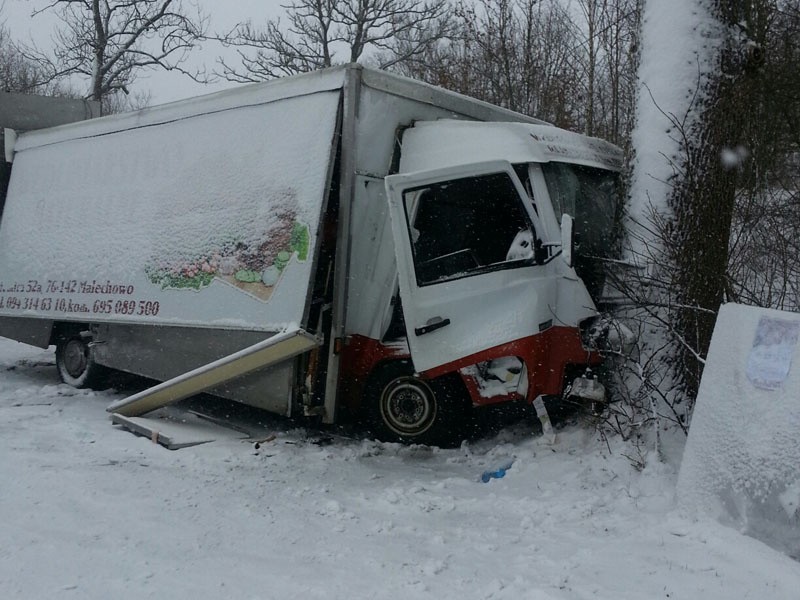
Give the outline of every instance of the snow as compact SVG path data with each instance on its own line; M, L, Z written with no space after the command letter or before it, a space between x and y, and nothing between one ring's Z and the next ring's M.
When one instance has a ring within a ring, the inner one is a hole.
M721 153L720 160L724 168L731 171L742 168L749 155L748 149L741 145L734 148L724 148Z
M279 323L302 320L305 306L295 299L307 296L340 95L338 90L326 91L336 81L341 85L341 71L252 86L133 113L20 135L0 234L0 295L0 313L15 315L21 310L47 317L93 312L94 320L135 321L218 326L234 317L252 328L275 331ZM126 296L100 290L105 286L128 289ZM279 277L265 278L272 266L280 271Z
M516 122L500 123L473 122L461 120L443 119L437 121L419 122L403 133L403 153L400 166L400 172L408 173L499 160L514 164L531 162L542 163L553 161L565 162L615 171L622 169L622 151L608 142L550 126Z
M228 439L172 452L111 425L104 408L121 394L78 391L57 383L51 353L0 340L0 597L26 599L53 597L90 599L317 598L497 598L545 600L585 598L794 599L800 586L800 565L781 554L712 520L689 520L674 508L675 467L653 460L640 472L623 456L633 449L612 438L608 447L586 426L563 429L552 448L520 426L452 450L399 446L336 436L325 446L327 433L268 418L248 422L257 437L277 436L256 449L252 441ZM480 483L481 473L514 461L504 478Z
M704 513L768 543L796 558L800 557L800 513L796 512L800 499L800 442L796 439L800 420L800 314L732 304L725 304L720 311L699 390L678 484L681 505L694 512Z
M681 125L689 132L699 117L702 100L701 87L712 70L721 39L719 24L713 19L709 0L645 0L641 35L642 43L636 122L631 141L634 150L628 214L630 235L630 258L635 259L658 249L651 246L654 242L646 231L651 210L669 216L668 198L671 190L671 180L681 167Z
M190 98L137 110L25 133L18 140L15 150L19 151L81 138L106 135L118 132L163 124L195 117L201 117L247 107L253 107L291 98L341 89L344 79L344 67L310 73L288 78L284 78L262 83L247 85L239 84L233 88L211 93L207 91ZM298 120L296 111L291 115L285 115L284 118ZM226 124L231 126L230 119Z

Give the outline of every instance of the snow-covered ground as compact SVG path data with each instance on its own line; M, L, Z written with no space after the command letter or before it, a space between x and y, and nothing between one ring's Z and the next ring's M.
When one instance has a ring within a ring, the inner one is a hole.
M758 542L713 522L687 520L674 509L676 466L652 460L639 472L624 455L627 447L613 440L610 449L588 427L562 430L554 447L518 427L453 450L407 447L336 437L325 446L326 432L296 428L283 421L267 419L251 427L277 437L256 449L252 441L232 438L173 452L111 425L104 408L120 394L77 391L58 383L51 353L4 340L0 342L0 598L168 599L379 598L639 599L795 599L800 597L800 564ZM480 483L480 473L511 458L516 460L505 478Z

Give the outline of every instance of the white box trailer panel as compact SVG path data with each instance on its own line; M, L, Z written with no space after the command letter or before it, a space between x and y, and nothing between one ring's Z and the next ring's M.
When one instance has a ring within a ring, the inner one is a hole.
M330 166L331 151L340 98L341 75L324 90L286 98L260 97L251 90L233 98L231 94L174 104L141 113L134 119L127 115L20 136L11 184L0 231L0 315L97 322L103 321L233 328L276 331L303 318Z

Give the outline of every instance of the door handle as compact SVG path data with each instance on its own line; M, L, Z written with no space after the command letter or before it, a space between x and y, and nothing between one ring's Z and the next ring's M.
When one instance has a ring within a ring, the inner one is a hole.
M420 336L426 334L446 326L450 324L451 322L449 318L442 318L437 316L432 318L428 320L427 324L422 327L416 328L414 329L415 335Z

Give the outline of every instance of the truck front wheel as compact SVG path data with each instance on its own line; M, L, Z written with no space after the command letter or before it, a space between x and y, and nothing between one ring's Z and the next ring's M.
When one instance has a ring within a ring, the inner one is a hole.
M108 370L95 362L92 348L90 344L91 339L76 334L62 337L57 341L56 350L56 364L60 380L73 387L80 388L101 388L107 376Z
M415 376L410 361L398 361L383 366L373 373L366 393L371 415L371 422L377 437L385 441L438 445L445 446L459 444L463 437L468 404L465 387L456 375L426 381Z

